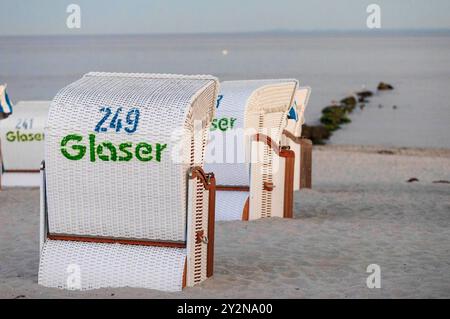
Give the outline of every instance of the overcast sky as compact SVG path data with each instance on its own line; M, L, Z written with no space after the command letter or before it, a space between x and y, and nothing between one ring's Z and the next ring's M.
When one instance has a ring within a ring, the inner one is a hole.
M269 31L280 30L297 31L332 30L336 31L347 30L366 30L367 6L373 2L381 6L381 22L383 30L402 29L450 29L450 0L298 0L124 0L0 0L0 35L94 34L129 34L165 33L234 32ZM81 6L81 29L68 29L66 25L67 14L66 9L71 2Z

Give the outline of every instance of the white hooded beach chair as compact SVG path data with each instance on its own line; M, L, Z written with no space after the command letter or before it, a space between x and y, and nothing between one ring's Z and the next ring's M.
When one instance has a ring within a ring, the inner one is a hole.
M200 283L213 274L215 180L213 174L205 174L203 170L204 153L218 90L218 82L215 77L147 74L89 73L79 80L62 89L53 100L49 113L45 144L45 161L42 166L41 211L41 250L38 281L41 286L84 290L106 287L136 287L175 291Z
M0 174L0 186L39 186L39 171L40 165L44 157L44 129L47 117L50 101L22 101L14 105L14 112L6 118L0 120L0 166L2 169L2 174Z
M304 113L310 97L311 89L310 87L300 87L296 92L294 105L290 111L286 127L283 131L282 145L286 145L295 152L294 184L294 192L302 188L311 188L312 162L312 144L311 140L301 137L302 130L302 126L305 122Z
M292 105L297 84L295 79L278 80L225 81L221 83L221 89L217 104L216 117L213 121L210 138L207 149L207 160L206 169L214 171L217 183L216 220L250 220L267 217L292 217L293 195L292 185L293 179L294 152L279 147L282 131L286 124L288 111Z

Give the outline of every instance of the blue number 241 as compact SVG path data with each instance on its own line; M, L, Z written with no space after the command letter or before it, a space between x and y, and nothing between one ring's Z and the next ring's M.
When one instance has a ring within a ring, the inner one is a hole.
M124 127L123 120L121 117L122 108L120 107L113 112L110 107L104 107L100 109L100 113L104 113L104 116L100 120L95 127L94 132L106 132L110 129L114 129L117 133L124 129L127 133L131 134L136 132L138 126L140 113L139 109L135 108L131 109L126 115L124 121L126 122ZM107 122L113 113L114 113L108 125L107 126Z

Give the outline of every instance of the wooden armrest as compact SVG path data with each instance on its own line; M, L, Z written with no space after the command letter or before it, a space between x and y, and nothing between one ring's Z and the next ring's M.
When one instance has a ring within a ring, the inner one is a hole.
M295 152L289 149L289 147L281 147L268 136L263 134L258 133L252 136L252 140L262 142L269 146L279 156L285 158L286 162L285 167L285 172L284 199L284 218L293 218L293 185ZM267 191L272 191L274 187L273 183L264 182L263 189Z
M196 235L196 242L203 240L207 245L207 277L211 277L213 275L214 267L214 248L215 226L215 208L216 186L216 182L214 173L205 173L201 167L195 166L189 170L188 174L190 179L197 178L202 182L205 189L208 190L208 233L205 241L203 231L197 232Z
M192 178L197 178L201 180L205 189L209 190L213 187L215 192L215 178L214 173L205 173L203 169L199 166L195 166L190 169L188 173L189 177L189 178L194 179Z

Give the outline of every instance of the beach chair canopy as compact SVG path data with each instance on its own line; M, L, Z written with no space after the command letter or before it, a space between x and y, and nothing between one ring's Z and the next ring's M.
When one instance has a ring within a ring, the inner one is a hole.
M17 103L14 107L14 113L8 117L0 121L0 163L2 161L4 172L39 172L40 164L44 157L44 129L46 122L50 101L23 101Z
M221 83L221 89L217 104L216 116L212 124L210 140L207 151L206 169L215 172L217 182L222 189L227 188L229 190L217 192L216 216L218 220L242 219L243 209L251 191L250 178L252 173L251 166L251 139L259 133L266 135L274 141L279 142L282 130L286 124L287 114L293 101L293 97L298 81L291 79L277 79L274 80L226 81ZM257 213L251 213L249 218L256 218L260 213L259 208ZM256 170L254 174L262 177L262 172ZM265 210L270 217L268 205ZM265 176L271 180L270 172Z
M301 132L302 126L305 122L305 118L304 114L305 114L306 107L308 103L311 91L311 87L299 87L295 94L295 98L294 103L289 113L288 118L287 124L285 129L290 132L296 136L301 137Z
M203 166L205 147L211 121L213 117L218 87L217 79L210 76L191 76L148 74L88 73L79 80L62 89L55 97L50 107L45 145L45 212L48 228L44 231L39 282L46 286L66 288L64 265L71 261L80 264L87 279L82 282L80 289L127 286L172 290L180 290L184 272L188 287L206 278L207 248L202 239L208 235L208 206L207 185L196 179L192 169Z

